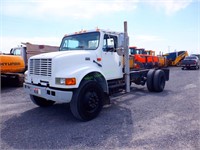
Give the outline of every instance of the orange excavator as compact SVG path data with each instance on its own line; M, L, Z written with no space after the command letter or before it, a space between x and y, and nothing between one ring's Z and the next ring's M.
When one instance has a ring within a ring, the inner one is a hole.
M26 71L28 64L28 59L32 56L37 54L49 52L58 51L59 47L55 46L41 45L32 44L28 43L21 43L25 46L22 46L14 48L11 49L9 54L1 54L0 57L0 65L1 81L8 80L6 81L12 82L12 85L21 86L22 86L24 79L24 72Z
M130 47L129 46L130 56L131 57L133 57L134 63L134 68L139 69L145 69L143 68L148 69L157 67L159 67L157 68L166 66L166 59L164 57L160 56L155 56L155 51L151 50L146 50L143 48L138 48L134 46Z

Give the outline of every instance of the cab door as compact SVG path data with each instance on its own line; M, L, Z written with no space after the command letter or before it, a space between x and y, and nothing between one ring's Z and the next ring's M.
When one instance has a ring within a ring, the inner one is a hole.
M116 40L118 39L117 36L114 35L104 34L103 44L102 53L102 70L104 74L105 75L107 80L118 79L116 78L121 78L123 77L122 68L123 64L122 63L122 57L118 55L116 50L118 41Z

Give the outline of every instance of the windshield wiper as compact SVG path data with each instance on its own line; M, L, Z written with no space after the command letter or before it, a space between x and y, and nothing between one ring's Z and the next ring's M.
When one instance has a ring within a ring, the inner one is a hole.
M84 49L84 46L80 45L80 46L75 47L79 49Z

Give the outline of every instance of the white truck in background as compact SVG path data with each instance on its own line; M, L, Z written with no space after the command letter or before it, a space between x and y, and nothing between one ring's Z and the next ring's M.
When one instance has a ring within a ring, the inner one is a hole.
M82 30L82 31L67 35L63 38L58 52L47 53L34 56L29 59L24 86L25 91L29 94L32 101L37 105L43 107L52 105L56 102L70 103L70 108L73 115L78 119L85 121L94 119L100 112L104 104L109 103L109 95L110 95L126 87L126 91L129 92L131 82L142 85L146 83L149 91L158 92L163 92L165 85L165 81L169 80L169 69L165 68L161 69L155 69L133 70L129 68L128 49L128 39L126 31L122 32L118 32L95 29L97 30L88 31Z

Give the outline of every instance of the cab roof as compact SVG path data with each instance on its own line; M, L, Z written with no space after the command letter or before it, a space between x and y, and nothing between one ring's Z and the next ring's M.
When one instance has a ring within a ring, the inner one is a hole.
M88 30L83 30L83 29L79 31L73 33L67 34L64 35L64 37L71 35L80 34L85 33L96 32L100 32L112 34L123 34L123 32L119 32L108 30L101 29L97 28L98 29Z

